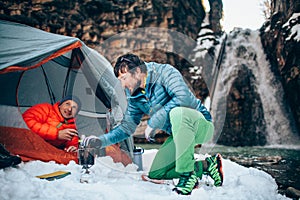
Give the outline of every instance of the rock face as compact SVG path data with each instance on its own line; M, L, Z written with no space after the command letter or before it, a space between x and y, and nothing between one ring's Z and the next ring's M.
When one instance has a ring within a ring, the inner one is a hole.
M297 126L299 135L300 135L300 59L299 54L300 50L299 33L295 32L300 23L300 2L297 0L282 1L278 0L273 0L271 6L271 15L270 20L265 23L261 30L262 43L265 49L265 51L271 63L273 72L279 77L280 77L283 85L287 101L287 105L290 107Z
M196 39L205 15L204 9L200 1L196 0L188 1L181 0L177 1L167 0L139 0L135 1L131 0L76 0L72 1L62 0L34 0L25 2L15 0L11 1L5 0L0 2L0 19L4 19L22 23L50 32L65 35L77 37L91 47L97 50L109 60L113 65L118 56L129 52L137 54L146 61L153 61L172 64L181 71L188 79L189 75L183 71L190 65L187 61L174 53L174 50L181 52L187 56L188 50L183 47L188 43L179 37L175 37L167 33L166 30L170 30L179 35L181 34L193 40Z
M212 30L216 35L220 35L222 32L222 28L220 22L223 16L223 5L222 0L209 0L209 4L211 9L210 10L209 19L209 23Z
M198 33L205 14L201 1L186 1L182 0L178 1L164 0L140 0L136 1L130 0L113 1L107 0L76 0L72 1L62 0L35 0L24 2L16 1L2 1L0 4L0 18L14 21L24 23L31 26L54 33L77 37L93 48L100 44L105 40L114 35L128 30L145 27L157 27L170 29L184 34L195 39ZM132 40L128 40L124 46L130 47L139 45L141 49L150 48L154 49L155 45L137 44Z
M249 146L266 145L266 127L264 119L264 115L261 101L260 96L256 91L254 84L254 76L251 70L247 66L243 65L239 69L237 77L233 82L231 87L227 98L226 117L225 123L223 129L223 131L218 140L218 143L221 144L231 146Z

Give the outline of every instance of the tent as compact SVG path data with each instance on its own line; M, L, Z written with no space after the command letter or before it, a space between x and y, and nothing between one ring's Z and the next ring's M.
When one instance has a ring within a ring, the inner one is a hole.
M21 114L30 107L36 104L45 102L54 103L60 100L63 96L71 94L76 95L82 102L82 108L78 115L76 123L80 136L97 135L104 134L106 130L120 121L126 108L126 98L123 90L119 82L113 73L113 69L111 65L104 57L94 50L86 46L82 41L77 38L54 34L21 24L17 23L0 20L0 42L1 46L0 53L0 129L1 135L7 136L7 130L20 129L28 129L22 118ZM121 144L122 148L132 154L133 145L132 138ZM9 150L14 151L12 146Z

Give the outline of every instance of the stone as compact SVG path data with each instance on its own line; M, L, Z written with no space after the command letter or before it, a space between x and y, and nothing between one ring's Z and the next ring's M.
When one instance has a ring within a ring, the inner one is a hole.
M300 190L298 190L292 187L288 187L286 191L286 193L287 197L294 198L295 198L299 199L300 197Z

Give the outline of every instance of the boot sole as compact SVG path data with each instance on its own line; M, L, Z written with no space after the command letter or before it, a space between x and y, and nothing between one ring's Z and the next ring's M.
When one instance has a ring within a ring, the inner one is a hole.
M190 192L185 194L181 191L176 188L177 187L173 188L172 192L173 191L174 191L178 194L183 195L190 195L191 194L194 189L198 189L199 187L199 182L197 181L195 185L192 190L191 192L190 190Z
M224 176L223 170L222 159L221 153L220 155L218 152L217 157L218 171L221 176L221 185L220 186L224 185L223 184Z

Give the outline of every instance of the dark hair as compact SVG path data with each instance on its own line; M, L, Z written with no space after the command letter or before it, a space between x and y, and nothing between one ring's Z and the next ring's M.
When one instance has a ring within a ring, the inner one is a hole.
M140 68L142 73L146 73L147 70L144 61L143 61L137 56L133 54L126 54L122 56L121 56L118 58L114 68L114 73L117 78L118 78L120 70L122 72L126 69L131 73L133 73L138 66Z
M78 107L76 115L81 109L81 105L82 105L80 100L77 96L73 95L68 95L64 97L60 100L59 105L59 106L64 102L68 100L72 100L77 103Z

